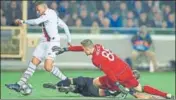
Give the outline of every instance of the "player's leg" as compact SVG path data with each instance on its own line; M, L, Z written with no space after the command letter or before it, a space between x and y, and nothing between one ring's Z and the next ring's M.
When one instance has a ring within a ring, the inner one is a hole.
M146 55L144 56L147 56L151 61L153 65L154 69L154 72L157 68L157 62L155 57L155 53L151 51L147 51L143 53Z
M22 76L18 82L19 85L21 85L25 83L27 83L27 82L31 76L32 76L35 71L37 66L41 63L41 59L40 61L37 57L33 57L31 61L30 63L29 61L29 65L25 72L24 72Z
M132 67L131 65L132 69L135 69L136 67L136 60L138 56L138 55L141 53L135 50L133 50L131 58L132 58Z
M33 54L33 58L32 59L29 63L28 67L25 72L24 72L22 76L18 82L14 84L6 84L6 86L10 89L14 90L18 92L20 92L20 88L21 90L20 86L23 84L26 84L29 79L33 74L35 72L36 68L41 62L43 57L44 51L44 46L45 44L41 42L36 48Z
M137 93L142 91L142 88L137 79L137 77L139 77L139 74L138 76L139 73L137 75L135 71L131 71L133 70L127 68L125 72L120 75L119 78L121 80L120 84L121 84L125 87L130 89L130 92L129 93L136 98L143 99L149 98L151 97L147 96L140 95Z
M105 93L105 90L103 89L99 89L99 96L101 97L110 96L110 94Z
M163 92L150 86L143 86L142 88L141 84L139 84L136 86L135 87L136 82L136 80L134 79L132 79L128 82L130 83L126 83L130 86L127 87L134 87L133 89L136 91L131 91L135 93L132 95L138 98L140 98L139 94L135 94L139 92L144 92L150 94L159 96L170 99L170 98L174 97L170 94L165 92Z
M145 86L144 85L142 89L143 91L143 92L154 95L157 95L168 99L172 99L175 97L169 93L164 92L150 86L146 85Z
M100 92L99 90L101 96L114 96L121 95L116 98L122 99L125 99L127 96L127 94L125 94L121 93L119 89L115 84L115 83L110 80L109 79L107 76L101 76L103 77L99 77L93 80L94 85L100 88Z
M104 76L102 77L100 77L95 78L93 81L94 86L95 86L102 89L107 89L105 88L107 87L103 86L103 82L106 80L103 80L103 78L104 77L106 77ZM100 78L101 78L101 82L100 83ZM105 84L105 83L104 82L104 84Z
M120 83L123 84L125 87L130 88L130 94L131 94L136 97L139 98L141 98L137 96L140 96L135 94L135 93L140 92L144 92L149 94L156 95L166 98L170 98L173 97L169 94L158 90L152 87L148 86L144 86L142 87L140 83L138 81L134 76L131 70L127 69L129 70L124 71L126 72L124 73L123 74L120 78L124 79L124 82ZM126 80L127 79L129 80Z
M164 99L164 98L153 95L148 94L139 92L136 92L135 94L136 98L141 99L151 99L149 100L153 99L152 100L160 99Z
M45 58L46 56L45 60L44 65L45 70L52 73L53 75L62 80L65 80L67 78L59 69L59 68L53 65L55 57L56 57L56 53L52 51L52 49L54 46L58 46L59 47L60 46L59 42L48 42L47 47L46 55Z
M141 85L138 81L134 76L131 70L129 69L128 69L120 76L118 77L122 80L124 80L120 83L125 86L125 87L130 89L130 94L137 98L143 99L147 98L151 98L149 97L147 97L139 95L138 92L146 92L144 91L146 90L143 91L143 89ZM150 89L149 91L153 94L153 93ZM147 94L146 96L148 96ZM143 97L145 98L142 98Z
M130 94L136 98L141 99L153 99L151 95L147 95L143 93L142 92L142 87L140 83L138 83L138 82L134 77L133 79L129 79L129 81L122 83L128 88L130 88Z
M105 89L113 91L119 91L119 88L110 80L109 80L108 76L101 76L103 77L98 77L93 80L93 82L94 86L95 86L101 89Z

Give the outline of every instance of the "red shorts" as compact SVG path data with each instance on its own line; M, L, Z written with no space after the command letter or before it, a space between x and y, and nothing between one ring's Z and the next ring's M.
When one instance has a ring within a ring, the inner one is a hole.
M131 69L126 69L124 72L117 76L118 82L124 86L128 88L130 88L138 86L139 82L137 80L134 76ZM108 76L101 76L103 77L99 77L99 80L102 85L102 88L112 90L112 91L115 90L120 90L118 88L113 81L110 80Z

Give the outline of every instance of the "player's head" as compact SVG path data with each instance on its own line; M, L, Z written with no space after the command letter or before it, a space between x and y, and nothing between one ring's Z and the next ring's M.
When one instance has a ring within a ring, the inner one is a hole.
M92 41L90 39L86 39L82 41L81 44L83 48L85 53L87 54L85 55L92 55L94 49L94 45Z
M48 8L47 4L41 1L38 1L34 4L36 5L36 9L37 13L40 13L38 14L43 15L47 8Z
M147 27L143 25L143 26L140 27L139 32L140 35L146 35L147 33Z

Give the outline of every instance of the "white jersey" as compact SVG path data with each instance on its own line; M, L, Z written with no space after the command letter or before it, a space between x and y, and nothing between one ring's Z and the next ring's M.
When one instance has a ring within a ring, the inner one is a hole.
M47 9L44 14L40 16L40 17L36 19L32 19L24 21L24 23L31 25L35 25L42 24L43 29L42 27L43 34L41 38L42 41L60 41L60 37L58 33L58 27L59 25L62 29L63 27L65 31L67 36L67 42L71 43L71 39L70 32L67 25L59 18L58 17L55 11L51 9Z

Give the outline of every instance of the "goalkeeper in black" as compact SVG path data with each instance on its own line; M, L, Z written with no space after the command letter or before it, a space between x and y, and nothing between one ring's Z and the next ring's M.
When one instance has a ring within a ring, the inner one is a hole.
M79 76L81 77L73 78L68 78L65 80L63 80L57 83L58 84L47 83L43 84L44 89L45 88L56 89L60 92L64 92L66 93L71 92L81 94L82 96L91 97L99 97L114 96L114 97L117 96L118 98L125 99L127 95L128 94L124 94L119 91L111 91L107 89L108 90L102 89L100 89L93 85L93 79L95 78L85 77ZM139 79L140 75L140 74L137 70L133 70L133 73L136 78Z

